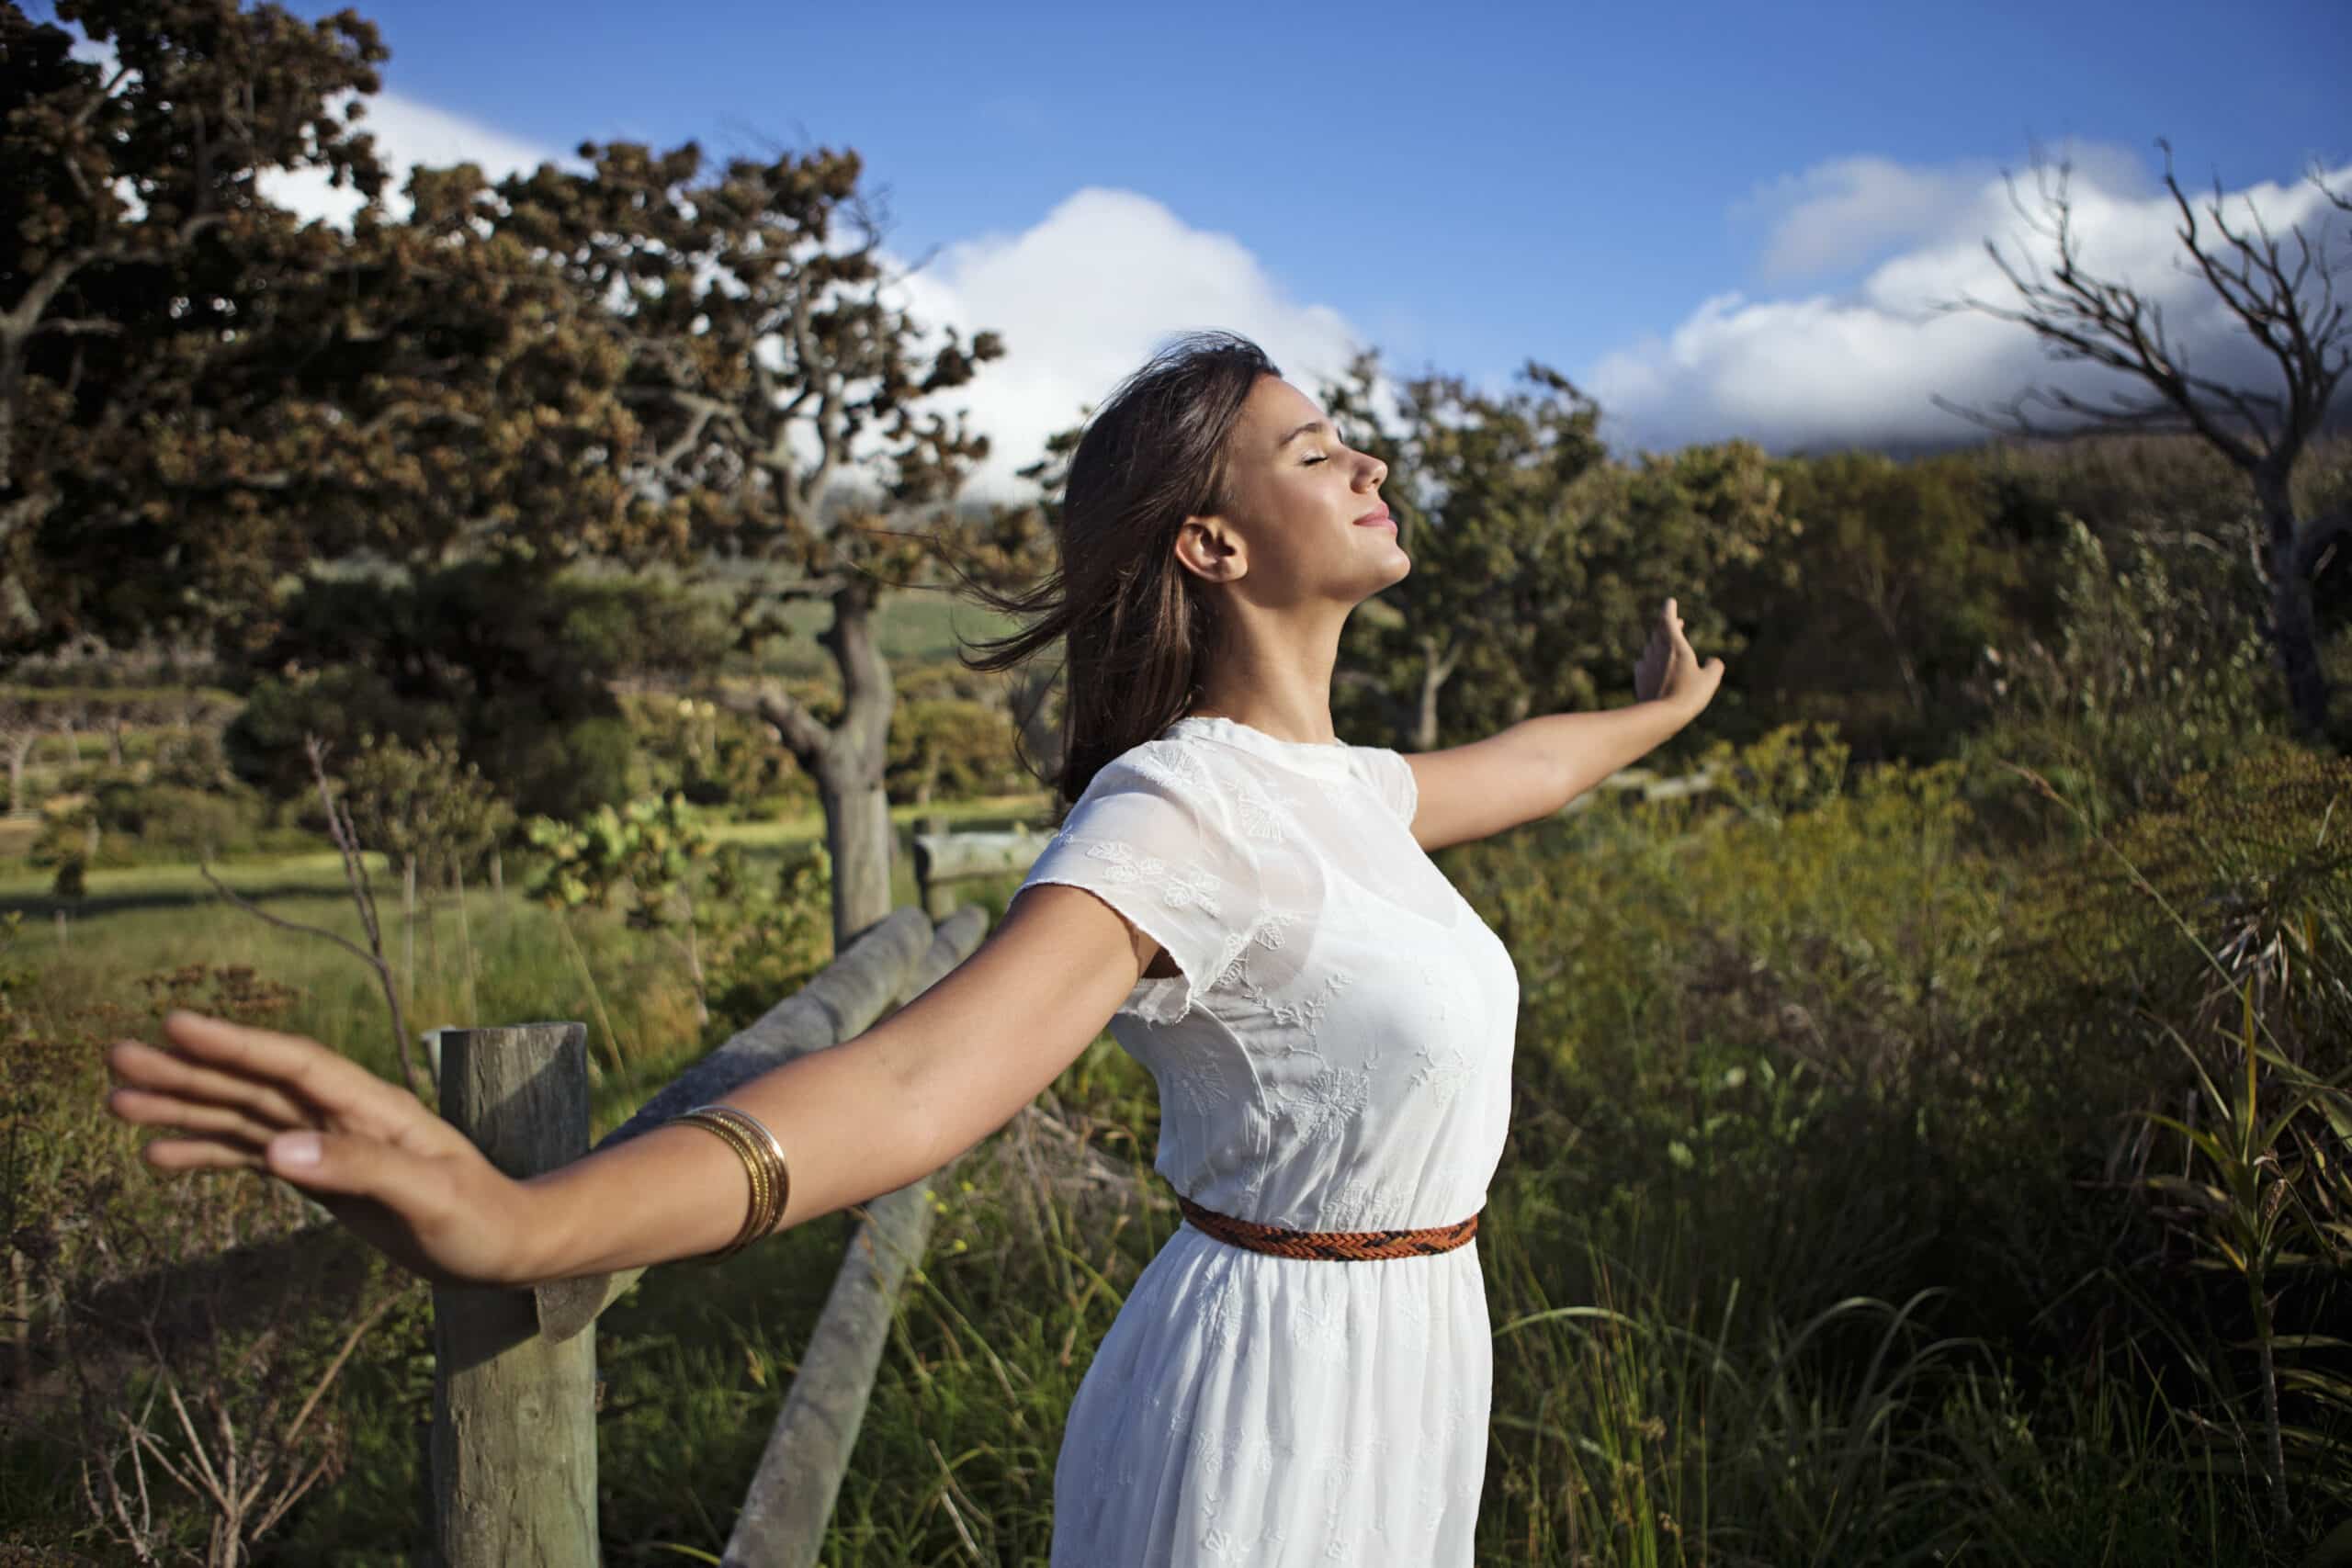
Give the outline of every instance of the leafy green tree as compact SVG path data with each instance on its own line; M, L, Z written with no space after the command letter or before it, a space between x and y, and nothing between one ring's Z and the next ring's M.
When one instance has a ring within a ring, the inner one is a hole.
M1411 749L1426 750L1489 733L1537 712L1593 705L1631 695L1632 659L1665 596L1679 597L1692 638L1736 660L1742 641L1711 586L1736 572L1769 569L1776 543L1790 528L1762 452L1741 445L1695 449L1629 467L1611 462L1597 433L1600 408L1558 372L1532 362L1508 393L1478 392L1458 377L1425 376L1400 385L1393 421L1374 412L1376 360L1366 355L1326 397L1334 414L1359 427L1358 444L1388 462L1394 478L1384 491L1414 570L1378 598L1383 610L1350 619L1340 705Z
M429 885L481 865L515 823L515 813L478 769L430 738L415 750L370 734L343 767L352 814L366 844L404 867L412 885L420 876Z
M537 562L475 558L407 577L376 571L315 578L284 604L275 636L256 651L253 662L272 672L256 678L228 739L240 773L287 797L301 793L309 775L302 738L314 732L350 753L371 730L416 747L436 739L476 765L524 812L572 817L625 800L633 791L631 735L617 689L637 679L708 669L725 649L729 632L719 610L659 578L571 571L552 576Z
M374 93L386 51L373 26L347 11L311 24L270 5L245 13L233 0L59 0L57 16L113 53L105 65L73 57L75 34L0 0L0 659L55 647L81 632L107 637L206 619L216 596L284 557L301 519L245 477L248 433L212 416L224 371L277 295L313 275L335 242L259 196L258 174L308 168L373 197L384 180L368 139L355 129L364 96L340 119L326 106L340 93Z
M930 332L899 305L855 153L823 150L766 161L741 157L711 170L692 142L660 155L634 143L582 144L585 175L548 167L503 183L500 228L561 269L581 297L607 303L628 359L620 394L639 424L637 439L616 452L616 466L640 493L654 497L687 558L724 566L735 590L739 646L786 630L780 611L792 600L819 600L832 613L819 640L831 657L843 699L830 725L780 683L711 696L766 719L816 784L825 812L837 941L888 913L893 842L884 788L894 683L875 639L873 615L885 589L913 583L933 548L956 543L987 570L998 536L950 504L987 443L925 400L960 387L1003 350L993 333ZM1034 559L997 563L1008 572L1037 570Z
M1962 457L1898 460L1872 453L1849 452L1778 463L1783 505L1803 530L1788 547L1793 573L1787 590L1769 604L1772 626L1758 632L1746 671L1751 688L1784 716L1830 718L1866 752L1936 749L1951 727L1955 688L1976 671L1983 650L2006 640L2005 605L2025 579L2027 551L1995 534L1978 467Z

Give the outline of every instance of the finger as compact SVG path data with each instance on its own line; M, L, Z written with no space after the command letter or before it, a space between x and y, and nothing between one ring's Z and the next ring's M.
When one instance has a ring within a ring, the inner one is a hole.
M325 1111L356 1116L374 1113L390 1117L416 1108L413 1098L346 1058L309 1039L175 1010L164 1018L165 1032L174 1042L211 1065L278 1084Z
M232 1107L193 1101L135 1089L115 1089L107 1098L107 1108L120 1120L141 1125L161 1126L245 1141L257 1149L284 1128L261 1122Z
M265 1169L262 1155L255 1149L211 1138L161 1138L148 1143L141 1150L141 1159L158 1171L173 1173L204 1169L236 1168Z
M1669 596L1665 600L1663 614L1664 617L1670 620L1677 615L1677 602L1675 598Z
M128 1086L190 1100L236 1106L255 1117L286 1128L311 1124L313 1116L274 1085L202 1066L175 1052L162 1049L136 1041L123 1041L109 1049L106 1061L119 1081Z

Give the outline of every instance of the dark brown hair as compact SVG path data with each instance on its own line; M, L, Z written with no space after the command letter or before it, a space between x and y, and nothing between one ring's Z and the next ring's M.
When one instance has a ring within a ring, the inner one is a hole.
M1001 611L1036 618L1008 637L974 640L958 657L968 669L995 671L1017 665L1058 639L1065 643L1061 761L1056 784L1065 807L1080 795L1101 767L1128 749L1159 736L1198 696L1204 659L1217 644L1216 596L1174 560L1171 546L1185 518L1224 509L1228 443L1246 399L1261 377L1281 374L1257 344L1232 333L1204 331L1172 340L1119 385L1087 423L1071 457L1055 526L1059 565L1030 590L1002 594L967 580L976 595Z

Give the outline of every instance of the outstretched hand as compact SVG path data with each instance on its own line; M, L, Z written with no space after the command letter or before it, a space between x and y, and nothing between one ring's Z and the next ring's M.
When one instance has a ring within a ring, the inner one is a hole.
M164 1019L165 1046L124 1040L108 1048L106 1060L117 1084L106 1096L106 1110L124 1121L167 1130L142 1148L144 1162L166 1175L201 1169L250 1168L278 1176L311 1195L352 1230L413 1271L443 1283L520 1283L523 1187L496 1169L465 1136L407 1092L312 1040L176 1010Z
M1683 705L1693 717L1709 705L1720 685L1724 672L1724 661L1717 656L1702 664L1685 636L1675 598L1667 598L1649 640L1635 666L1635 694L1638 701L1659 699Z

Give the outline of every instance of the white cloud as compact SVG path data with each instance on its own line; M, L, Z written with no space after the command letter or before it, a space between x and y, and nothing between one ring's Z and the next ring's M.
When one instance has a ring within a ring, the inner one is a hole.
M513 174L527 174L548 161L576 171L587 167L580 160L511 136L480 121L386 90L369 97L358 129L372 135L388 176L385 205L391 215L404 218L411 209L403 191L413 166L450 167L464 162L475 163L492 182ZM261 194L304 219L321 219L345 227L363 201L356 190L332 188L322 170L269 171L258 182ZM338 117L345 111L347 96L331 105Z
M1968 439L1975 428L1932 405L1933 395L1977 405L2007 400L2032 385L2057 385L2086 396L2128 385L2116 376L2080 364L2052 365L2026 328L1975 312L1942 313L1937 305L1966 296L2008 307L2017 297L1983 247L1990 236L2011 256L2051 261L2054 248L2026 230L1999 175L1904 168L1881 160L1843 159L1775 186L1784 212L1767 245L1768 264L1819 270L1900 243L1850 289L1762 299L1728 292L1704 301L1668 334L1630 344L1602 358L1582 379L1601 403L1611 441L1653 448L1740 435L1778 448ZM2070 192L2085 271L2129 282L2163 306L2165 327L2195 369L2275 387L2278 376L2201 280L2183 270L2176 208L2136 165L2111 149L2075 148ZM2223 213L2239 225L2252 204L2275 231L2330 229L2342 254L2352 233L2307 181L2259 184L2224 195ZM2018 172L2018 191L2030 209L2036 200L2031 171ZM2329 176L2340 190L2352 184L2350 165Z
M1170 335L1193 327L1226 327L1255 338L1295 383L1314 394L1322 379L1339 376L1362 338L1336 310L1293 300L1235 237L1190 227L1164 205L1134 192L1086 187L1068 197L1030 229L956 242L906 276L899 298L921 328L998 331L1007 345L1004 356L981 367L971 384L936 400L943 408L963 407L972 428L989 435L991 450L967 493L1004 498L1035 492L1016 473L1042 454L1046 437L1073 424ZM551 160L574 170L584 165L458 115L386 93L376 99L366 120L397 187L411 165L476 162L493 179ZM344 224L359 203L356 193L333 191L320 175L271 175L266 194L301 214ZM833 237L837 248L854 242L845 229ZM396 214L407 203L387 198Z
M1255 338L1294 383L1315 396L1323 381L1339 376L1363 338L1335 310L1292 299L1234 236L1190 227L1161 203L1135 192L1091 187L1075 191L1028 230L981 236L949 245L903 280L899 300L935 343L941 326L1001 333L1005 356L981 367L971 385L938 398L941 407L965 409L971 427L990 436L991 455L968 489L972 495L1007 497L1035 492L1015 472L1041 456L1046 437L1073 424L1168 338L1190 328L1224 327ZM410 209L402 189L411 168L474 162L493 180L548 163L584 172L582 161L456 113L387 90L371 97L359 126L373 134L389 175L386 206L397 217ZM356 190L333 188L320 171L279 171L262 176L262 193L300 217L346 226L362 201ZM991 99L992 111L1018 117L1035 108L1026 98ZM112 51L83 41L75 52L110 67ZM854 241L845 228L832 239L837 249ZM331 106L340 117L348 97ZM1374 389L1381 407L1389 389Z
M1134 192L1089 186L1065 198L1035 225L1016 233L989 235L950 245L906 280L906 306L920 321L1001 333L1005 356L984 367L956 398L991 439L992 455L972 486L976 493L1005 495L1023 489L1013 473L1041 452L1046 436L1072 425L1170 336L1186 330L1216 326L1257 340L1293 383L1315 396L1322 381L1338 377L1363 339L1336 310L1291 299L1234 236L1192 228L1163 204Z

